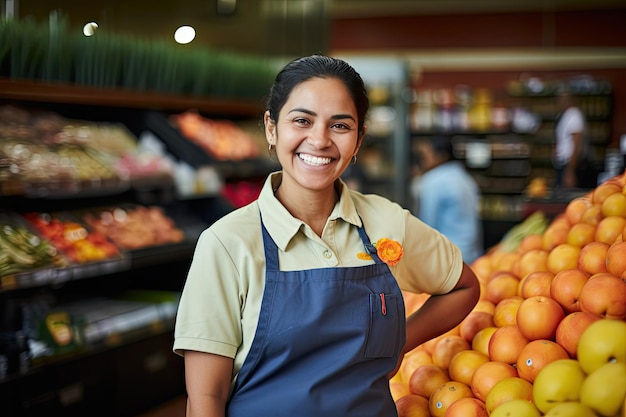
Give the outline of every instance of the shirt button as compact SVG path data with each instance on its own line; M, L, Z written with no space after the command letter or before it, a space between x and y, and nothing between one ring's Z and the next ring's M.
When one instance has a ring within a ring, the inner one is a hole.
M330 259L332 257L332 253L328 250L325 250L323 254L324 257L328 259Z

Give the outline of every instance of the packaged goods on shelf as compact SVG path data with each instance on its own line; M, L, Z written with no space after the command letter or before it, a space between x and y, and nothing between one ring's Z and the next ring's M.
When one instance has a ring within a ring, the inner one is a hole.
M104 297L95 297L58 304L42 300L26 301L24 309L28 312L30 319L25 325L29 334L31 358L36 361L46 357L70 353L102 344L117 345L130 338L137 332L150 333L171 329L178 303L180 293L167 291L133 290L114 298Z
M255 158L260 155L260 151L254 138L233 122L229 120L215 120L206 118L195 112L188 111L180 114L170 116L170 120L178 127L184 137L200 146L207 153L217 160L229 160L236 161L246 159Z
M153 176L172 176L172 166L165 157L139 146L137 139L120 123L99 123L82 120L69 120L55 113L21 109L7 104L0 108L0 114L8 115L0 124L0 138L3 142L0 152L0 178L14 185L13 189L1 191L6 194L15 194L22 193L34 196L45 196L59 194L77 194L85 190L103 190L110 189L119 191L128 187L130 181Z
M33 279L44 279L50 268L67 266L69 262L49 241L41 237L31 229L24 219L13 213L0 213L0 277L3 277L2 287L10 286L15 279L15 274L26 272L33 273L38 271L40 274L33 275Z
M122 256L119 249L102 234L91 230L71 213L67 212L59 213L42 213L31 212L24 214L25 219L44 237L62 253L73 262L81 264L88 262L95 262Z
M123 206L94 209L86 211L81 214L84 221L94 230L106 236L122 250L133 250L158 245L182 242L185 238L184 232L176 226L175 222L165 214L162 208L155 206L145 206L132 204Z

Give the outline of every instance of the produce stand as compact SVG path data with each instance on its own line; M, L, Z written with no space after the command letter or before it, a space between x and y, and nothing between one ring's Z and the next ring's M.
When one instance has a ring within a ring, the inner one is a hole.
M580 190L524 200L524 221L516 225L488 252L470 265L481 284L480 300L464 320L445 334L425 342L406 354L397 373L389 383L400 416L468 417L541 416L616 417L625 415L626 398L626 173L609 179L592 190ZM407 316L419 309L426 299L407 295Z

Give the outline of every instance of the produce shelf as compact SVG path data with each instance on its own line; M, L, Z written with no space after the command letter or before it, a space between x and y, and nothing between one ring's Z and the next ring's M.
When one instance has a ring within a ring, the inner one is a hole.
M132 251L125 252L124 256L119 258L70 266L61 268L43 268L36 270L17 273L0 277L0 293L45 286L59 286L67 282L98 277L124 271L190 258L193 252L195 242L186 241L180 243L156 246Z

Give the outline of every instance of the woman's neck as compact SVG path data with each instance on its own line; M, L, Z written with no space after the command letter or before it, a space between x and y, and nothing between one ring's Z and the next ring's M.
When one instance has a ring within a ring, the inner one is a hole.
M281 184L275 191L275 196L290 213L294 217L299 219L308 224L317 235L321 236L327 221L334 208L336 203L340 199L334 186L326 190L319 191L299 190L291 190L285 184Z

